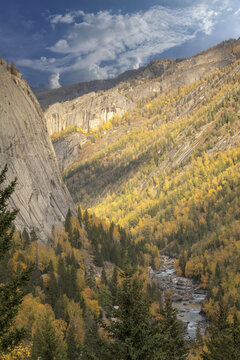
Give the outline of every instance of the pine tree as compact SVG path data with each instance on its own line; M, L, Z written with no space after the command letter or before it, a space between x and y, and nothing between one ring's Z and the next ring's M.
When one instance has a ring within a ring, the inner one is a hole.
M37 241L37 236L34 228L33 228L30 233L30 238L32 243L33 242Z
M79 355L79 348L78 350L76 339L75 340L74 328L71 324L68 331L67 340L67 350L68 360L74 360L78 359Z
M48 268L49 279L48 288L46 291L46 302L50 304L54 310L58 297L58 286L57 281L55 276L54 271L52 260L51 259Z
M152 326L152 318L150 312L150 302L143 290L143 283L133 276L133 272L128 265L121 274L123 280L122 285L118 287L117 306L112 308L112 316L109 320L110 324L108 325L103 322L103 327L113 341L108 345L109 349L110 358L114 359L129 360L151 360L160 356L161 350L155 339L160 340L154 336L155 327Z
M78 208L77 215L80 226L82 227L82 219L83 221L82 217L82 213L80 205Z
M70 209L68 209L68 211L66 215L65 224L64 222L65 230L65 231L69 233L69 235L72 231L71 220L72 214Z
M25 227L22 233L22 238L24 242L24 247L27 247L30 243L30 237L26 229Z
M102 269L101 278L101 284L103 284L107 285L108 283L106 273L105 268Z
M6 352L18 343L21 339L24 333L23 329L12 329L11 327L15 316L22 301L24 294L24 289L30 278L32 267L29 267L24 271L0 286L0 354ZM13 223L14 220L18 211L14 210L11 211L7 209L7 203L14 190L16 183L16 179L10 183L7 187L3 188L3 184L6 179L7 164L0 173L0 262L12 245L12 239L14 230Z
M117 294L118 277L118 272L116 267L114 267L113 273L109 286L114 302L115 302Z
M207 341L206 340L207 351L203 351L202 358L204 360L224 360L229 359L233 360L237 360L240 358L234 357L234 350L232 334L232 327L229 323L227 319L227 311L225 307L222 302L220 302L218 311L216 319L212 323L209 329L209 337Z
M182 360L186 359L187 351L185 341L183 336L184 334L182 323L177 319L177 311L173 308L170 295L166 293L165 298L165 303L163 307L160 307L160 314L162 318L159 322L159 327L157 330L158 334L162 335L160 338L162 348L164 355L161 359L164 360Z
M53 320L50 316L50 314L45 314L39 321L33 340L33 343L31 357L32 360L39 360L37 359L46 360L67 360L67 356L66 345L65 341L59 335L55 326Z

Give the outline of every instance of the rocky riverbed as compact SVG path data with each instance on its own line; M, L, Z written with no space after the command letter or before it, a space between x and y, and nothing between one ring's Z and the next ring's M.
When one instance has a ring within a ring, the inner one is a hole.
M186 326L186 334L187 338L191 339L195 338L197 326L199 325L201 333L204 333L207 325L206 319L202 311L202 303L206 297L204 290L200 287L198 283L191 279L184 278L177 275L174 270L174 259L167 256L162 256L162 263L158 271L151 271L149 275L151 280L155 281L159 289L163 292L171 290L172 292L172 297L173 305L178 311L178 318L184 322Z

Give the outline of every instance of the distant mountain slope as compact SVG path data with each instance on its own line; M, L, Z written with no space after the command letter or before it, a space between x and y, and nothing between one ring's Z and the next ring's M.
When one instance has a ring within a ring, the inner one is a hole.
M117 223L130 231L136 243L143 248L155 246L162 252L178 257L176 268L178 274L196 278L207 291L207 297L204 303L204 310L210 317L214 316L220 298L230 309L231 314L237 312L240 316L240 276L240 126L240 59L232 64L215 71L210 75L192 84L157 95L153 94L144 99L116 125L111 122L108 130L100 130L85 136L88 140L81 148L79 157L64 172L65 181L74 200L86 208L91 207L92 212L98 217ZM151 264L151 257L144 260L147 265Z
M236 147L240 140L239 97L240 64L238 60L234 64L217 71L208 77L183 88L166 93L157 97L153 96L141 102L135 110L122 119L123 124L105 133L101 132L90 135L87 143L83 145L78 159L64 171L66 182L75 202L79 202L85 207L94 206L94 210L98 216L107 216L123 225L131 225L137 221L139 215L135 201L142 203L141 213L146 212L144 203L157 196L163 174L170 174L176 168L189 164L198 156L208 155ZM132 199L127 208L128 198Z
M28 230L34 228L42 241L46 241L52 230L52 226L64 220L68 207L73 208L73 204L70 196L62 180L57 163L55 154L47 132L46 124L40 106L27 83L21 77L18 73L12 74L8 71L6 63L1 59L0 66L0 169L6 164L8 165L7 180L10 181L17 176L17 186L11 200L11 206L20 210L15 222L17 229L22 231L24 227Z
M141 73L142 69L141 67L140 69L127 71L114 78L110 79L99 80L95 80L87 82L83 82L71 85L64 86L57 89L44 91L39 91L41 92L36 91L36 96L43 110L45 110L49 106L57 102L63 102L67 101L72 100L78 97L91 92L105 91L110 89L120 83L120 82L128 80L132 78L135 78L137 74Z
M216 70L232 63L237 60L240 55L240 40L230 40L215 47L188 59L180 61L166 60L162 59L154 61L134 74L130 73L131 77L115 85L115 79L105 81L111 83L111 89L106 91L93 92L92 83L86 83L63 88L49 92L39 100L42 101L48 101L53 96L57 102L49 107L45 112L45 116L47 120L47 125L50 135L64 130L69 126L76 126L81 128L86 131L97 128L115 116L122 117L124 113L129 110L133 110L137 103L151 94L158 96L164 92L188 85L210 74ZM70 89L82 89L82 85L88 93L76 98L76 93ZM116 79L127 77L123 74ZM65 95L58 98L59 93ZM75 97L70 101L63 101Z

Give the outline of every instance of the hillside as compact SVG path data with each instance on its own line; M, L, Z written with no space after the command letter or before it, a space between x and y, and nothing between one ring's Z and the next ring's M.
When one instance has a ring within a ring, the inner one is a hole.
M202 286L209 289L205 310L210 317L213 313L220 295L226 292L225 301L229 306L233 306L231 300L238 289L238 282L228 282L225 277L234 279L238 271L237 262L239 251L239 181L240 109L239 105L240 95L240 64L239 60L192 84L156 96L152 95L139 102L134 111L123 116L117 123L111 122L108 129L96 131L88 135L88 141L82 146L79 159L72 163L64 172L65 181L76 203L81 203L84 208L90 207L98 217L111 220L130 230L136 243L157 245L160 250L179 257L176 267L179 273L196 278L202 282ZM234 255L236 261L231 265L229 259ZM218 259L224 259L224 264L230 264L227 268ZM222 289L219 284L224 284Z
M22 231L25 227L29 232L33 227L42 241L46 241L51 232L53 226L61 222L65 218L68 208L74 208L72 201L67 189L62 180L57 163L55 154L51 143L49 139L45 121L40 107L28 84L24 81L16 69L11 73L7 64L1 59L0 66L0 168L7 164L9 169L7 175L9 182L17 176L17 189L11 200L11 206L20 210L15 223L17 229Z
M136 76L121 82L107 91L100 91L96 93L92 90L90 82L88 93L69 101L57 102L47 108L45 115L47 121L47 125L50 135L64 130L69 126L75 126L89 133L90 129L96 129L115 116L122 117L124 113L129 110L133 110L135 105L147 96L152 94L158 96L165 92L190 84L207 76L216 70L232 63L238 59L240 54L240 40L230 40L215 47L188 59L180 61L166 60L162 59L151 62L149 65L137 72ZM67 88L56 90L56 93L65 90L67 94L71 94L71 89ZM52 94L56 94L54 90L46 94L46 99L50 99ZM56 96L55 101L59 101Z

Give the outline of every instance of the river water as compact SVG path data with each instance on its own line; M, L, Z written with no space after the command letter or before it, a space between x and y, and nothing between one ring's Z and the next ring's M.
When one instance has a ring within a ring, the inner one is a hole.
M202 311L202 304L206 296L204 290L200 288L199 284L193 280L178 276L174 270L174 259L167 256L161 256L162 262L158 271L151 271L149 275L151 280L155 282L160 290L163 292L171 290L172 292L172 297L173 305L178 311L178 318L185 324L186 330L186 337L192 341L195 337L198 324L202 334L204 333L207 325L206 319Z

